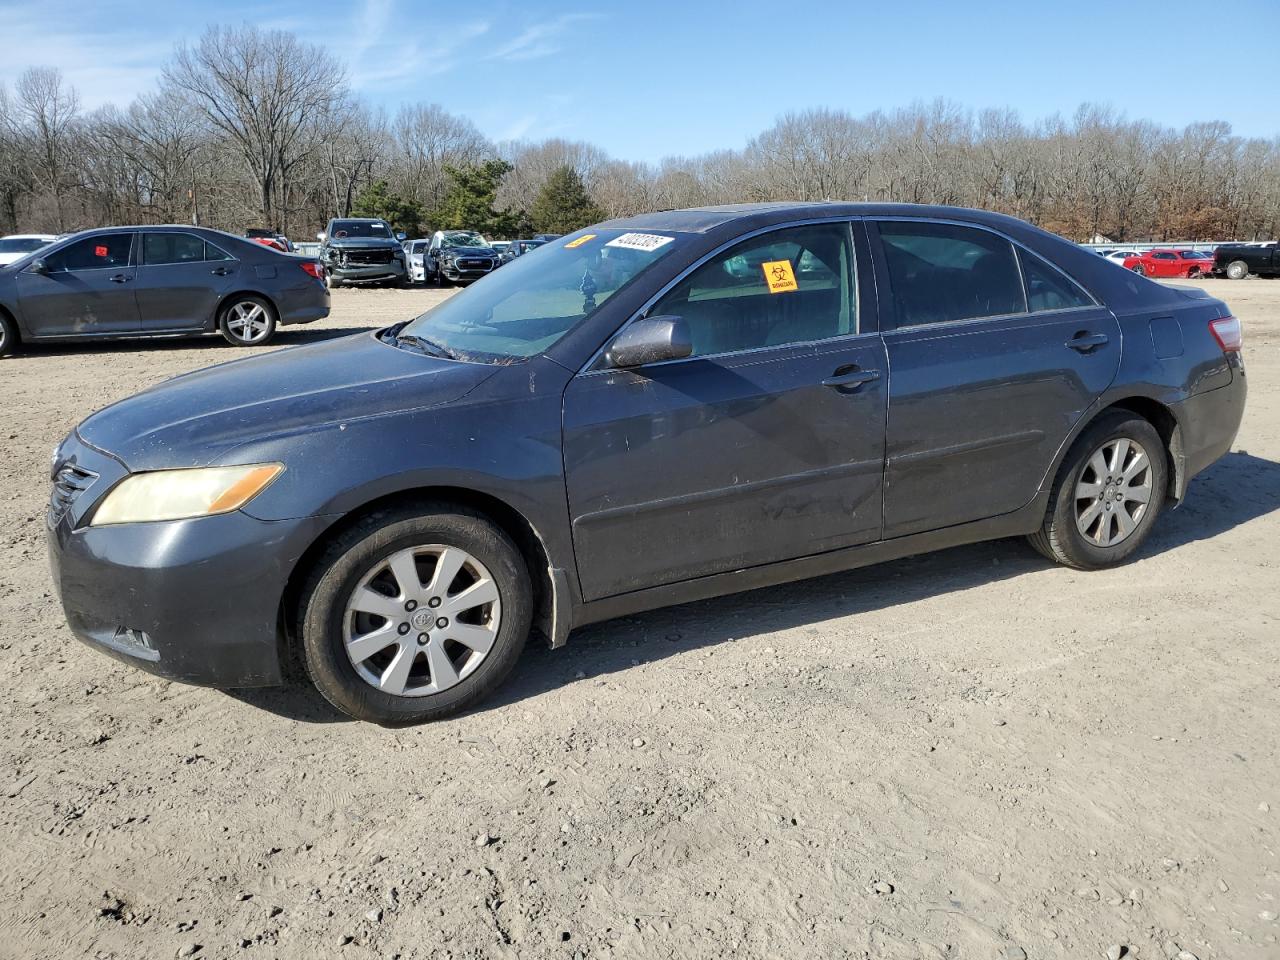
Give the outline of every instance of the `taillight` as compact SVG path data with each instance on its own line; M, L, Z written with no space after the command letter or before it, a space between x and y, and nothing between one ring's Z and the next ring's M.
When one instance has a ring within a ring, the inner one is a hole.
M317 279L324 280L324 267L316 261L305 261L299 265L306 272Z
M1214 320L1209 323L1210 330L1224 352L1236 352L1241 350L1242 344L1242 331L1239 319L1233 316L1230 316Z

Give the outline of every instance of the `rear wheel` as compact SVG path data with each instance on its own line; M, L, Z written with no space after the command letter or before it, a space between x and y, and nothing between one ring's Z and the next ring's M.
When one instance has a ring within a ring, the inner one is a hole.
M1198 267L1191 267L1187 273L1187 278L1192 279L1199 279L1202 275L1202 270Z
M509 537L482 515L442 506L438 509L385 511L368 516L337 540L320 560L304 593L299 618L305 662L314 685L333 705L354 718L385 724L404 724L439 719L466 709L492 692L509 674L526 642L530 626L533 593L524 559Z
M0 357L12 356L17 350L20 343L19 337L15 323L8 315L0 310Z
M1128 559L1144 543L1162 507L1167 491L1167 454L1161 436L1147 420L1122 410L1100 418L1077 439L1065 458L1051 492L1047 515L1041 529L1028 538L1033 546L1051 560L1078 569L1095 569L1116 565Z
M237 346L254 346L265 344L274 335L277 323L274 310L264 298L251 295L239 295L228 301L221 313L219 325L223 337L230 343Z
M1226 275L1229 279L1238 280L1246 278L1249 273L1248 265L1244 261L1238 260L1230 262L1226 268Z

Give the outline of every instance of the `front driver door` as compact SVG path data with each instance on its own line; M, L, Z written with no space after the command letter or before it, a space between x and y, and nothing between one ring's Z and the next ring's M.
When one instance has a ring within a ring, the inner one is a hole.
M884 348L875 327L869 275L856 296L850 225L842 222L779 229L738 243L692 271L646 313L651 316L680 315L689 323L695 349L692 357L628 370L592 368L570 382L564 398L564 459L577 562L585 598L591 600L649 587L873 541L880 537L886 377Z
M48 273L35 273L28 267L16 277L22 319L28 333L34 337L114 335L138 332L139 316L135 295L136 268L132 264L131 251L135 233L125 231L86 237L54 250L42 258Z

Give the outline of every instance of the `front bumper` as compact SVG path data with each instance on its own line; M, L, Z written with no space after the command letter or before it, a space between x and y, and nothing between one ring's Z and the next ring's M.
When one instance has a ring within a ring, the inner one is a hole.
M402 261L394 259L386 264L353 264L343 265L335 261L326 262L325 267L331 277L343 283L374 282L405 279L406 275L405 265Z
M190 520L91 527L85 523L93 508L127 472L120 463L72 437L64 446L62 463L97 476L64 514L46 527L52 577L73 634L101 652L170 680L225 688L270 685L282 682L281 603L288 580L302 554L331 521L327 517L265 522L239 512Z
M473 265L457 261L445 261L441 263L441 271L445 278L451 280L471 280L478 279L492 272L498 265L497 261L480 261L482 262Z

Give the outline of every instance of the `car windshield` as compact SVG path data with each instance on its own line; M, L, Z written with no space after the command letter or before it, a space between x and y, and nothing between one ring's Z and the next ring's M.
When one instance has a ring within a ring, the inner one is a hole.
M0 253L28 252L36 250L52 242L42 238L6 238L0 240Z
M338 220L334 222L330 231L330 236L337 239L350 238L371 238L388 239L392 236L386 224L374 222Z
M484 239L479 233L457 232L444 234L442 240L442 247L482 247L487 246Z
M531 357L548 349L637 276L682 244L678 235L595 229L555 242L537 258L515 260L407 324L399 333L400 338L417 338L460 360L503 363Z

